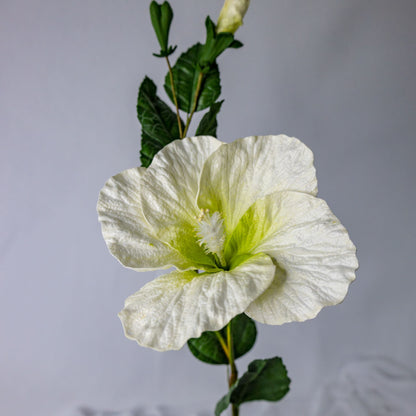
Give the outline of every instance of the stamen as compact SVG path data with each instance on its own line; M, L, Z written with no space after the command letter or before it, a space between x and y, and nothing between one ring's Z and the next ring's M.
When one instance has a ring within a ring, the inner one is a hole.
M223 253L225 235L223 221L219 212L215 212L211 215L208 209L202 209L197 219L198 223L196 227L196 232L198 239L199 237L198 243L208 254L211 253L217 258L221 266L225 268L226 264Z

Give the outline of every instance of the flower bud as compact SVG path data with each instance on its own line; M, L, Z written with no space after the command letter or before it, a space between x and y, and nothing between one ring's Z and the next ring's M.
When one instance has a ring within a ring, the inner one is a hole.
M224 32L234 33L243 23L243 18L250 4L250 0L225 0L224 5L220 13L219 18L217 24L217 33Z

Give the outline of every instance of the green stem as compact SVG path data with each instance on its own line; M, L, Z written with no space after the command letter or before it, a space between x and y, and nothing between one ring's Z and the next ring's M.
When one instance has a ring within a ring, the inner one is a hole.
M196 109L202 84L203 76L204 75L201 71L198 76L197 84L195 93L194 100L191 112L187 119L185 129L183 133L182 138L186 137L187 131L188 133L189 126Z
M222 348L223 348L224 352L226 354L228 361L229 359L229 351L226 343L224 339L219 331L215 331L215 335L216 335L220 343Z
M166 61L168 66L170 79L172 90L173 99L175 104L176 110L177 119L179 131L179 134L181 138L183 137L182 126L180 117L179 110L176 93L174 84L173 73L172 68L170 64L169 58L166 56Z
M231 320L227 326L227 341L229 354L228 356L230 367L231 373L229 379L229 388L231 388L236 382L238 378L238 373L237 368L235 364L234 353L234 348L231 329ZM239 416L239 408L236 404L232 404L232 416Z
M232 416L239 416L239 407L237 405L233 404L232 405Z

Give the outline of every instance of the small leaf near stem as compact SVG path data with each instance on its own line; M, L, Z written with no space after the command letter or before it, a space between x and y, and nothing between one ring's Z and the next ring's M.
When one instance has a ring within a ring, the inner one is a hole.
M229 363L227 341L227 325L219 331L205 331L199 338L195 338L188 340L188 346L192 354L201 361L210 364L223 364L229 367ZM231 331L233 339L233 346L234 360L246 354L253 346L255 342L257 333L255 322L243 313L233 318L232 321ZM197 130L196 135L211 135L215 137L214 133L208 130L202 129L199 131Z
M249 364L248 369L236 382L230 389L228 393L218 402L215 411L215 416L220 416L223 411L225 411L230 404L233 406L233 416L238 415L239 412L235 413L234 406L238 409L239 406L244 403L257 400L278 401L282 399L289 391L290 380L287 375L287 371L280 357L275 357L268 359L254 361Z
M204 75L201 71L198 76L197 86L196 89L191 112L187 119L186 125L183 133L182 138L186 137L186 135L188 131L190 123L197 107L197 103L198 101Z
M170 79L171 83L172 91L173 98L176 109L176 113L177 117L179 132L181 138L185 137L183 135L181 121L180 117L178 104L177 99L176 92L174 84L172 68L169 59L167 55L166 57L165 56L166 60L168 66Z
M217 120L217 116L220 110L224 100L211 104L209 111L205 113L200 122L195 134L196 136L205 135L217 137L217 129L218 125Z

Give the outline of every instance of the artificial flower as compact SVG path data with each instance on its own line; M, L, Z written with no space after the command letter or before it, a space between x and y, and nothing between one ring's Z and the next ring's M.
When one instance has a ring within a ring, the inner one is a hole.
M217 33L226 32L232 33L234 34L238 28L242 25L244 16L245 15L250 3L250 0L225 0L224 4L219 16L217 24Z
M157 153L149 167L129 169L111 178L101 190L97 208L104 238L110 251L124 266L139 271L172 268L176 269L153 280L126 300L124 309L119 314L127 337L135 340L141 345L160 350L180 349L189 338L198 337L205 331L220 330L235 316L243 312L255 320L267 324L280 324L311 319L325 306L343 301L358 266L354 247L347 232L322 199L317 198L317 185L312 152L298 139L280 135L276 136L251 136L226 144L212 137L202 136L173 141Z

